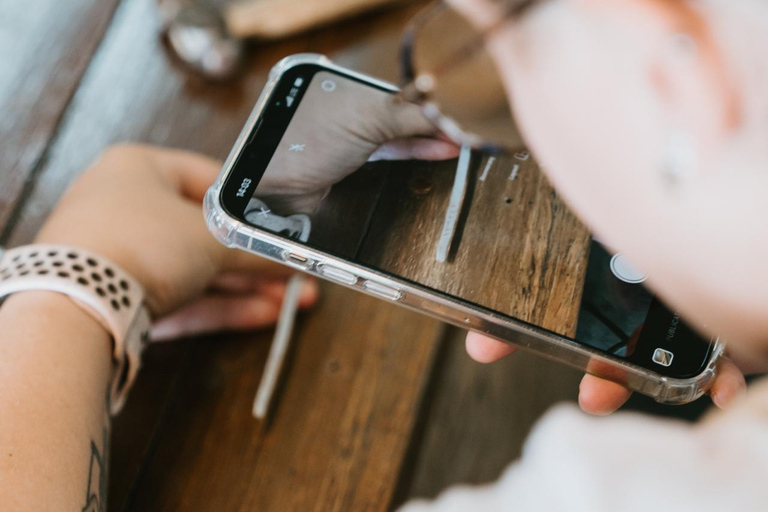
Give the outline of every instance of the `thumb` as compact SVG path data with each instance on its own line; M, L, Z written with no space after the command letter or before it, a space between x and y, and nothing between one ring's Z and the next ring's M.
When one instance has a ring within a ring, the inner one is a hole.
M151 148L146 148L150 156L163 173L170 178L181 195L199 204L203 199L207 190L215 180L222 167L222 162L210 158L200 154L182 150Z
M439 131L429 119L423 113L421 107L410 103L396 102L394 98L388 97L377 106L378 113L370 118L374 124L375 136L376 140L371 141L378 145L383 144L393 140L414 137L433 137L438 135Z

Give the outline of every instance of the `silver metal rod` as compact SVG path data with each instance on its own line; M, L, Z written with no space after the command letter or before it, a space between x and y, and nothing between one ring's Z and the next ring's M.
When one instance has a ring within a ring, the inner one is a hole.
M517 177L520 169L520 165L516 163L513 167L509 177L509 181L514 181Z
M487 178L490 170L494 163L495 163L496 157L492 156L491 155L488 159L480 178L481 183L482 182L486 181Z
M435 258L437 262L442 263L446 261L450 250L454 240L459 219L465 200L468 187L469 171L471 159L471 147L464 145L461 149L453 186L443 226L437 246Z
M296 274L289 280L284 297L273 340L259 387L258 387L253 407L253 414L256 419L263 420L267 418L281 372L283 368L288 350L290 346L298 309L301 292L305 279L302 274Z

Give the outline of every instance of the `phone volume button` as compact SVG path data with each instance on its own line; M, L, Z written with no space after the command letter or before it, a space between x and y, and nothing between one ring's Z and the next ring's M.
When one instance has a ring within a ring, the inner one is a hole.
M330 280L348 285L354 285L358 282L358 277L350 272L325 264L318 266L318 273L322 276Z
M374 295L393 301L399 301L403 296L402 292L394 288L372 281L365 281L363 284L363 288Z

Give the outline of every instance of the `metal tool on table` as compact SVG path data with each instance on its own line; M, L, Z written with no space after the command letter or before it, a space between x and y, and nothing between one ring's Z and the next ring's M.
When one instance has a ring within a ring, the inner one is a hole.
M469 183L469 171L472 154L471 147L464 145L461 149L453 186L444 222L437 245L435 258L437 262L442 263L446 262L455 239L460 217L465 205Z
M244 40L251 38L266 41L284 38L308 30L357 15L370 10L403 1L402 0L246 0L227 4L222 10L204 2L212 0L158 0L163 35L169 49L174 55L191 69L208 78L221 80L233 76L239 68L245 54Z
M274 397L292 340L293 329L295 325L302 290L306 277L300 274L296 274L288 282L271 347L256 395L252 411L255 418L263 421L267 420Z

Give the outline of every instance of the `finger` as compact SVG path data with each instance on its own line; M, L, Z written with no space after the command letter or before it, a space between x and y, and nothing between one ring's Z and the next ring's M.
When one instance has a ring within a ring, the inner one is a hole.
M516 350L516 347L475 332L468 332L466 339L466 349L468 354L475 360L482 363L491 363L511 354Z
M219 276L214 280L210 288L211 291L229 294L259 294L279 302L283 300L286 291L288 279L284 277L268 277L243 273L227 273ZM299 307L310 307L317 301L320 292L317 280L307 275L303 282L299 297Z
M182 195L190 200L201 203L208 189L215 180L222 167L221 162L200 154L181 150L157 148L146 148L155 163L172 181Z
M231 294L246 294L255 292L263 288L266 283L273 282L285 282L288 277L280 275L276 276L268 274L241 272L226 272L216 277L211 284L210 291L221 292Z
M300 308L308 308L313 306L317 301L320 295L320 290L319 285L316 279L305 277L299 293L298 304ZM279 281L264 282L259 290L262 294L275 300L282 301L285 295L288 283L286 279Z
M453 143L445 140L414 137L412 138L398 139L382 145L370 156L369 161L388 160L445 160L459 157L460 147Z
M611 414L621 407L631 396L631 391L617 383L587 374L582 380L579 389L579 406L587 413L598 416L603 416Z
M718 371L710 393L712 400L716 406L722 409L726 409L735 403L738 399L746 394L746 382L743 374L735 364L729 359L723 358L718 367Z
M221 265L218 267L225 273L250 273L255 275L268 276L274 278L286 278L296 271L284 264L238 249L225 249L221 255ZM217 240L215 243L222 247Z
M229 272L216 276L209 288L212 292L220 292L234 294L245 294L254 292L261 284L265 278L257 274Z
M151 337L154 341L164 341L187 336L192 336L230 330L253 330L273 325L277 320L280 309L280 302L260 295L248 296L207 296L159 320L152 326Z
M432 137L439 133L438 129L423 113L421 107L410 103L393 104L390 100L380 104L380 111L371 119L377 127L376 131L377 135L375 142L382 143L397 139L420 136L425 137Z
M137 158L143 160L150 165L145 167L161 174L176 189L185 197L200 204L208 188L214 181L222 166L221 162L212 159L203 155L187 151L164 148L140 144L117 144L108 148L102 155L98 162L111 168L117 167L116 172L128 162L135 162ZM135 172L139 169L131 169Z

